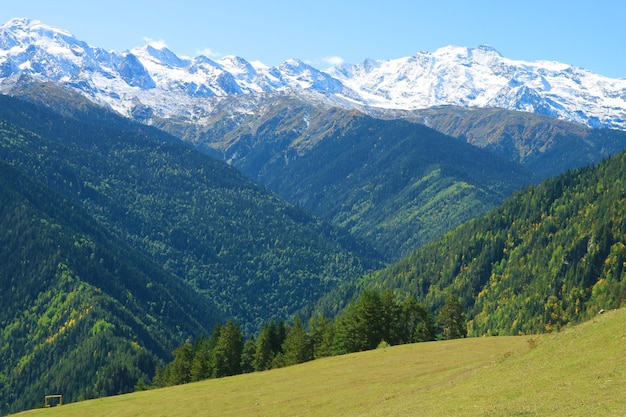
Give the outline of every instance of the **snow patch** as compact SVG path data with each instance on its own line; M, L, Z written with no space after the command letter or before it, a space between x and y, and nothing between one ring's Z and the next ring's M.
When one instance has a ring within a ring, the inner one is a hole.
M259 94L296 91L317 102L346 107L373 107L408 110L444 105L494 107L536 112L591 126L626 129L626 79L612 79L556 61L524 61L508 59L490 46L482 45L474 48L449 45L432 52L419 52L411 56L388 60L365 59L361 64L348 64L335 55L324 59L333 66L325 70L319 70L301 60L291 59L276 67L269 67L258 61L250 62L230 54L213 62L216 53L208 48L194 58L177 56L162 40L146 39L147 44L122 53L89 46L66 31L48 26L37 20L16 18L0 26L0 81L4 92L12 83L3 81L25 73L37 79L61 82L81 92L86 96L125 115L139 114L142 118L159 117L175 117L195 122L202 121L215 107L217 101L233 95L250 95L253 102ZM253 111L244 105L239 111Z

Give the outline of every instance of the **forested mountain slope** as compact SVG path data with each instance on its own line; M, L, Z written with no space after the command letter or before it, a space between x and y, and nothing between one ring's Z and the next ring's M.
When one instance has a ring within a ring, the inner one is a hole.
M61 117L55 112L5 96L0 96L0 118L3 128L0 155L2 159L80 205L104 227L168 271L186 280L216 303L228 317L234 318L247 330L252 330L271 318L284 318L314 301L337 284L358 276L380 264L361 256L377 257L360 246L348 235L312 217L243 177L236 169L196 151L172 137L163 138L147 135L151 129L136 124L134 131L126 119L111 115L104 124L98 116L87 122Z
M458 138L476 146L486 149L506 159L520 163L537 177L543 179L560 174L568 170L597 163L608 156L626 149L626 132L620 130L596 129L538 114L506 110L495 108L467 108L444 106L404 113L402 117L427 125L445 134Z
M228 161L254 180L263 184L284 198L333 223L345 227L356 236L370 243L389 260L396 260L437 236L471 218L485 213L499 204L510 194L533 181L533 175L518 164L452 138L424 126L400 120L386 120L376 119L355 111L350 112L321 103L313 104L302 98L286 94L266 98L247 111L238 108L243 103L234 98L223 101L210 128L164 120L159 126L193 143L199 148Z
M286 199L325 219L347 227L354 234L367 240L389 259L397 259L426 242L468 219L486 212L522 186L573 169L595 163L626 148L626 132L605 129L594 129L536 114L492 108L474 109L449 106L413 111L366 109L376 120L371 119L356 111L349 111L336 107L313 93L286 93L260 96L226 97L215 102L211 117L202 125L174 119L154 120L154 124L204 151L228 162L256 181L263 183ZM78 94L53 83L39 83L23 76L12 92L26 99L48 104L65 115L103 123L103 112ZM404 125L398 118L418 122L489 152L484 152L462 145L421 126ZM148 127L143 127L153 135L161 135Z
M308 210L350 230L353 234L371 243L390 260L396 260L454 227L495 207L516 190L530 183L532 176L517 164L508 162L480 149L455 140L426 127L401 121L384 122L367 116L357 115L351 117L346 126L322 138L316 146L301 157L287 162L276 160L274 164L266 164L258 180L289 200L298 203Z
M0 161L0 299L0 414L32 407L41 402L45 394L62 392L67 402L132 391L138 382L148 383L152 377L156 362L169 359L171 351L187 339L207 333L225 318L212 304L177 277L168 273L110 235L79 207L40 184L27 178L16 169ZM6 125L1 123L2 134L7 135Z
M447 293L459 295L466 308L469 335L527 334L558 329L567 323L582 321L601 310L624 306L626 297L626 153L620 153L594 166L571 171L515 194L500 207L487 215L470 221L413 253L402 261L370 275L358 283L362 286L392 288L414 295L433 311L442 305ZM321 305L327 308L352 295L358 288L353 284L331 294Z

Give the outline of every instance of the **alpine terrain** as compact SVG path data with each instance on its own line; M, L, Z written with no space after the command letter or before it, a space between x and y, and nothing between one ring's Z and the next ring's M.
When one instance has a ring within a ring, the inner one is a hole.
M451 46L390 60L370 59L320 70L295 58L273 67L232 55L217 59L180 56L156 42L120 52L89 45L66 31L29 18L14 18L0 28L0 415L38 406L45 394L60 392L68 402L294 364L330 355L440 338L551 332L626 304L626 79L613 79L560 62L511 60L487 45L473 48Z
M147 45L120 53L86 45L67 32L30 19L14 19L0 28L0 91L64 109L69 106L62 97L51 102L51 87L33 89L33 83L49 82L80 94L123 115L160 128L229 163L289 201L368 240L384 258L394 260L462 222L496 206L516 189L545 177L597 161L626 147L626 134L604 128L606 135L584 126L623 127L626 84L562 64L547 62L530 63L505 59L491 48L444 48L433 53L418 53L415 57L384 62L369 60L359 65L346 65L321 71L294 59L272 69L231 55L215 62L203 56L192 58L179 57L161 45ZM454 160L451 144L419 127L398 129L397 117L424 124L524 166L502 166L504 162L493 156L475 156L476 149L458 152L463 157ZM403 149L423 155L421 162L404 151L408 165L392 155ZM370 129L363 129L362 112L378 119ZM375 142L377 165L368 161ZM352 143L357 147L351 153L337 150ZM427 137L428 141L415 142L411 137ZM404 172L399 178L383 171ZM338 143L336 137L353 138ZM384 197L386 206L376 203ZM526 126L520 133L515 126Z
M122 53L91 46L77 39L69 32L48 26L39 21L21 18L12 20L0 27L0 91L9 92L18 78L27 75L42 80L59 82L77 89L95 101L128 116L147 122L160 118L177 118L201 124L211 114L221 98L233 95L255 95L289 90L319 92L321 99L346 108L419 109L443 105L471 107L494 107L538 113L594 127L626 128L626 80L609 78L562 63L546 61L525 62L502 57L496 50L485 46L470 48L451 46L432 52L419 52L412 56L387 61L370 59L356 65L344 64L321 71L297 59L291 59L276 67L268 67L258 62L251 63L240 57L228 56L216 61L201 55L193 58L180 57L168 49L158 45L145 45Z

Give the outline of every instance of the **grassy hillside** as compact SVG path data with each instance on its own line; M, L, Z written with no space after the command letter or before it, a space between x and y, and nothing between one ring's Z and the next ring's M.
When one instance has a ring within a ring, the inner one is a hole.
M46 416L80 417L85 416L222 416L408 416L420 415L437 416L618 416L624 411L623 388L626 383L626 358L624 354L626 310L622 309L600 315L581 325L551 335L479 338L424 343L394 347L324 359L287 368L72 404L50 409L30 411L22 415L29 417Z

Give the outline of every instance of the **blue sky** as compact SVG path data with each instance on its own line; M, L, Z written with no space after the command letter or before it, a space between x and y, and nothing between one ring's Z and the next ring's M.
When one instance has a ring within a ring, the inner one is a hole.
M408 56L420 51L432 51L447 45L474 47L483 44L492 46L507 58L523 60L554 60L585 68L609 77L626 77L626 2L611 0L579 1L574 0L480 1L411 0L401 1L347 0L288 1L278 0L253 1L241 0L180 0L176 1L102 0L26 0L6 2L0 8L0 24L14 17L27 17L41 20L46 24L68 30L80 39L92 45L122 51L144 44L150 40L163 42L178 55L194 56L200 53L216 58L226 55L238 55L250 61L257 60L271 66L278 65L289 58L299 58L319 68L327 68L329 61L362 62L365 58L390 59Z

